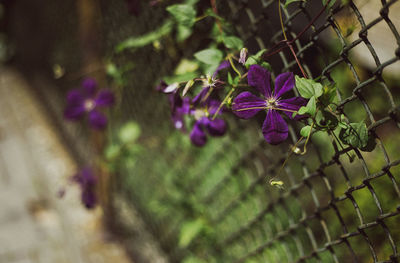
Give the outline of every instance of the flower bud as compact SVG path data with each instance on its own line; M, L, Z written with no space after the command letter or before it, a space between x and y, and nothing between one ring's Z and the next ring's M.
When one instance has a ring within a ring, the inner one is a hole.
M247 48L242 48L240 52L239 63L243 64L244 65L245 65L247 58L248 52Z

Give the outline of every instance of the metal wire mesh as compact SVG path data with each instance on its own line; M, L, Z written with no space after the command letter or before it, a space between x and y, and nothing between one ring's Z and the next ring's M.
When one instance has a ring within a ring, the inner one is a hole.
M123 88L121 106L114 113L113 126L118 127L123 120L133 119L139 122L144 132L140 142L146 149L132 166L127 165L119 170L114 194L135 205L170 261L177 262L190 258L211 262L398 262L400 258L398 250L400 239L400 193L398 184L400 157L399 107L400 97L396 75L384 74L398 64L400 59L400 35L392 21L397 15L392 11L399 1L371 1L377 7L367 21L358 8L366 3L349 1L345 6L335 5L321 16L295 43L296 53L309 76L336 83L340 102L338 109L352 121L366 120L370 134L377 142L376 149L369 153L341 145L327 136L315 134L305 156L292 157L284 169L285 190L281 191L270 187L266 183L278 170L287 156L290 142L277 146L267 145L261 137L257 121L239 121L228 115L230 129L228 135L221 139L210 140L204 149L193 148L185 136L172 130L169 121L168 105L162 96L154 92L155 80L171 72L179 59L192 56L193 51L206 47L207 43L190 39L190 45L176 46L171 38L163 42L165 49L156 53L151 46L133 54L125 53L112 58L120 65L133 60L135 65L128 87ZM277 14L277 0L233 0L219 2L218 9L222 15L230 20L252 53L264 48L270 48L283 39ZM164 15L162 7L144 8L140 17L129 17L125 10L123 1L100 1L106 55L120 41L131 35L140 34L160 23ZM287 34L293 38L313 19L322 7L321 0L311 0L295 4L284 12L284 23ZM382 60L377 51L383 47L373 45L369 35L379 25L384 25L392 37L387 42L396 43L389 59ZM208 227L187 246L179 245L179 236L185 223L201 218ZM273 66L274 73L289 71L299 73L293 57L287 50L267 58ZM298 139L298 126L291 122L289 138L293 145ZM365 57L372 57L373 67L367 69L359 58L359 48ZM345 21L351 18L355 26L354 34L347 33ZM355 160L350 162L347 155L355 154ZM175 55L165 51L172 47ZM122 217L116 209L115 219Z

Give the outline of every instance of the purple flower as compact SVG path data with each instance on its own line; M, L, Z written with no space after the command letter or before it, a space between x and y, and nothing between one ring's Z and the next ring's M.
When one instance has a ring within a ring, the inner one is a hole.
M84 204L86 208L91 209L95 207L97 203L97 199L95 190L97 181L97 179L90 168L86 167L85 167L75 175L71 178L77 183L78 183L81 189L81 200L83 204Z
M288 126L278 111L281 111L286 114L289 118L293 119L292 114L300 109L300 107L306 105L307 100L301 97L295 97L287 99L282 99L281 96L294 88L295 80L293 74L289 72L281 74L275 79L275 89L273 93L270 86L270 73L265 69L258 65L251 65L248 74L248 84L254 87L262 94L263 98L258 97L249 92L242 92L233 100L232 109L233 111L238 117L246 119L250 118L262 110L267 110L267 114L262 129L264 137L268 143L275 145L284 141L288 136ZM297 115L294 119L298 120L305 117L304 115Z
M193 144L197 146L203 146L207 141L206 130L209 135L214 136L223 136L226 131L226 124L224 120L220 118L213 119L214 114L216 113L221 103L220 101L213 99L209 97L203 102L199 103L207 94L209 88L205 88L192 100L198 103L196 108L190 110L190 115L194 117L195 121L193 128L190 134L190 138ZM217 116L221 114L223 109L218 112Z
M103 89L97 92L97 83L94 79L90 78L85 78L82 82L82 89L74 89L68 92L67 97L67 105L64 112L64 117L69 120L74 121L81 119L87 112L89 123L93 129L102 129L106 127L107 123L107 118L103 113L99 111L99 108L104 107L111 106L114 102L114 96L112 92L107 89Z
M173 84L169 85L168 85L163 81L161 81L159 85L156 88L157 90L162 92L168 94L168 98L170 103L171 109L171 117L175 128L180 130L185 131L184 122L183 117L184 119L184 115L188 114L190 109L190 99L188 98L181 98L181 97L178 92L178 85Z

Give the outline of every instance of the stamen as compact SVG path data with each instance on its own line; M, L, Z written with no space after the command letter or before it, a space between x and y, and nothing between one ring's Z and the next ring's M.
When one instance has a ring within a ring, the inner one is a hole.
M85 99L84 106L84 107L87 112L92 111L95 107L95 101L91 99L87 99L86 101Z

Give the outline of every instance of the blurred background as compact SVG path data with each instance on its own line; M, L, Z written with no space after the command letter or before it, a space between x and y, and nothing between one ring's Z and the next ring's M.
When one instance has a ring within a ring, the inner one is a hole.
M183 41L177 41L175 30L143 48L115 52L116 46L129 37L142 35L160 27L167 17L166 6L181 1L69 0L0 0L0 206L0 262L186 262L398 262L400 241L400 193L398 184L400 173L399 87L400 71L399 1L374 0L340 1L324 12L295 44L296 51L309 76L324 78L337 85L339 110L353 122L365 121L376 145L370 152L340 146L327 135L313 135L307 155L291 157L284 170L284 190L267 185L286 158L289 147L297 142L300 126L290 122L290 139L277 147L266 144L260 132L262 117L249 121L238 120L228 113L229 131L225 137L210 139L203 149L192 146L187 135L173 129L167 97L154 90L160 80L175 73L182 60L193 61L193 53L207 47L211 41L208 34L215 22L209 18L194 28L194 35ZM218 13L232 24L232 30L245 42L250 54L272 46L283 38L277 13L278 1L258 0L217 1ZM97 78L100 87L110 87L116 95L116 105L108 111L109 123L105 132L93 132L83 123L65 122L63 115L68 90L78 87L85 76ZM283 13L287 34L293 38L321 11L323 0L309 0L290 5ZM79 187L69 179L83 167L93 165L99 178L99 206L89 211L81 204ZM275 75L285 71L301 74L290 52L285 50L267 59ZM210 7L210 1L202 0L196 4L200 11ZM124 130L132 140L124 141ZM98 155L107 160L99 165Z

